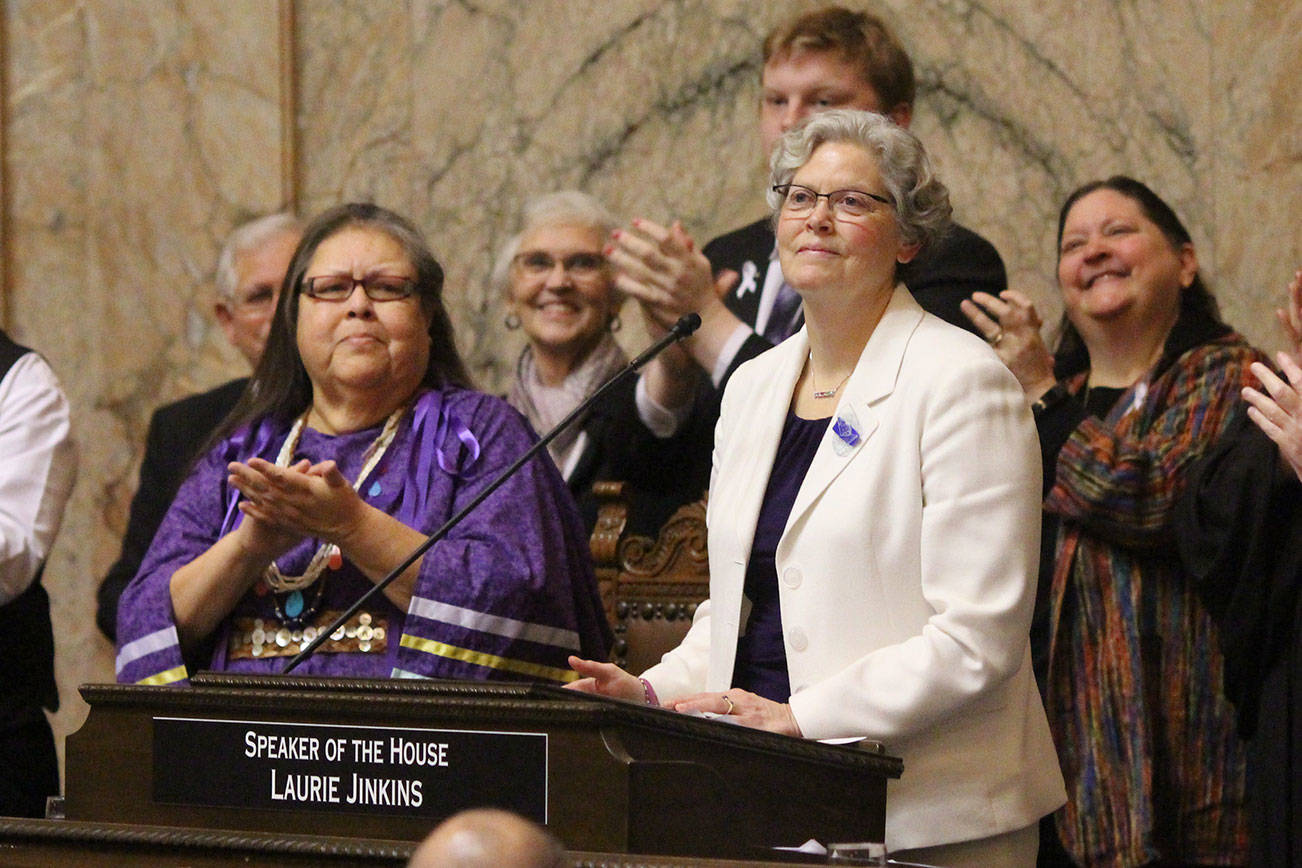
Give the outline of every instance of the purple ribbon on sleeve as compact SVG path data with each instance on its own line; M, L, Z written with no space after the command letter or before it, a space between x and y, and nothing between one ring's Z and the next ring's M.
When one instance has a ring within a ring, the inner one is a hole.
M275 426L269 418L263 418L255 424L242 426L228 439L225 453L229 460L245 460L249 457L262 455L271 442ZM232 487L228 496L228 505L219 536L223 536L235 528L242 520L242 514L236 509L241 495L238 489ZM246 447L251 443L253 447L246 452Z
M412 473L405 483L395 517L410 527L421 527L418 519L425 511L436 463L444 473L455 475L475 464L481 453L480 444L471 431L445 407L441 391L429 391L419 397L413 410L412 423L412 441L410 457ZM460 454L450 456L442 447L450 429L469 455L469 459L463 465L459 463ZM430 436L431 423L434 430Z

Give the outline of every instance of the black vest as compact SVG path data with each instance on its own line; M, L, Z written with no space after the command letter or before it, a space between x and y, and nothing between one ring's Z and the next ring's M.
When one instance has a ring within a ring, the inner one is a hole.
M42 564L28 589L17 598L0 607L0 721L18 715L21 711L45 707L52 711L58 708L58 696L54 673L54 640L49 611L49 598L41 584ZM0 381L6 376L14 364L31 350L15 343L0 330Z

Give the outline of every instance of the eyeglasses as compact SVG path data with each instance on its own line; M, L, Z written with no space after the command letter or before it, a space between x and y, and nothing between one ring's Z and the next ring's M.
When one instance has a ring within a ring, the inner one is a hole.
M331 302L344 301L350 298L355 288L360 285L369 299L376 302L393 301L405 299L411 296L415 289L415 281L409 278L381 275L375 275L362 278L354 278L349 275L327 275L304 278L301 292L317 300Z
M606 268L607 260L601 253L577 252L562 257L559 261L564 271L575 278L585 278L594 276ZM528 251L517 254L512 262L527 275L533 277L540 277L553 271L558 261L555 257L544 251Z
M227 299L226 303L230 308L241 311L260 313L267 311L274 307L279 286L261 284L253 287L242 297L238 291Z
M819 199L826 198L835 217L842 219L850 219L859 218L880 210L880 206L893 207L894 203L888 198L875 194L852 189L843 189L825 193L819 193L810 188L795 184L775 185L772 189L782 197L782 210L793 216L806 216L814 211Z

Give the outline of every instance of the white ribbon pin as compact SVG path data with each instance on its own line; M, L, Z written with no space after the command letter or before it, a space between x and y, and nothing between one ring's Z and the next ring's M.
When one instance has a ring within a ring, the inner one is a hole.
M739 299L749 292L753 292L757 291L757 283L758 269L755 263L751 260L747 260L742 263L740 281L736 291L736 295Z

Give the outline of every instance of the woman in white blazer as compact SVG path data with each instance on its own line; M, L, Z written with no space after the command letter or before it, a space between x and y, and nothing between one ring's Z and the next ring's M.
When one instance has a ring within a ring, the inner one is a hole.
M742 724L808 738L867 736L904 760L904 774L887 789L887 849L904 859L943 865L1034 865L1038 820L1064 802L1062 778L1032 673L1028 637L1038 556L1040 463L1034 427L1022 390L989 346L923 311L894 275L949 219L948 197L915 137L876 113L839 110L822 113L783 137L771 161L778 253L784 277L802 296L806 328L738 370L727 387L717 431L708 512L711 593L682 644L638 679L611 665L572 658L582 690L733 716Z

